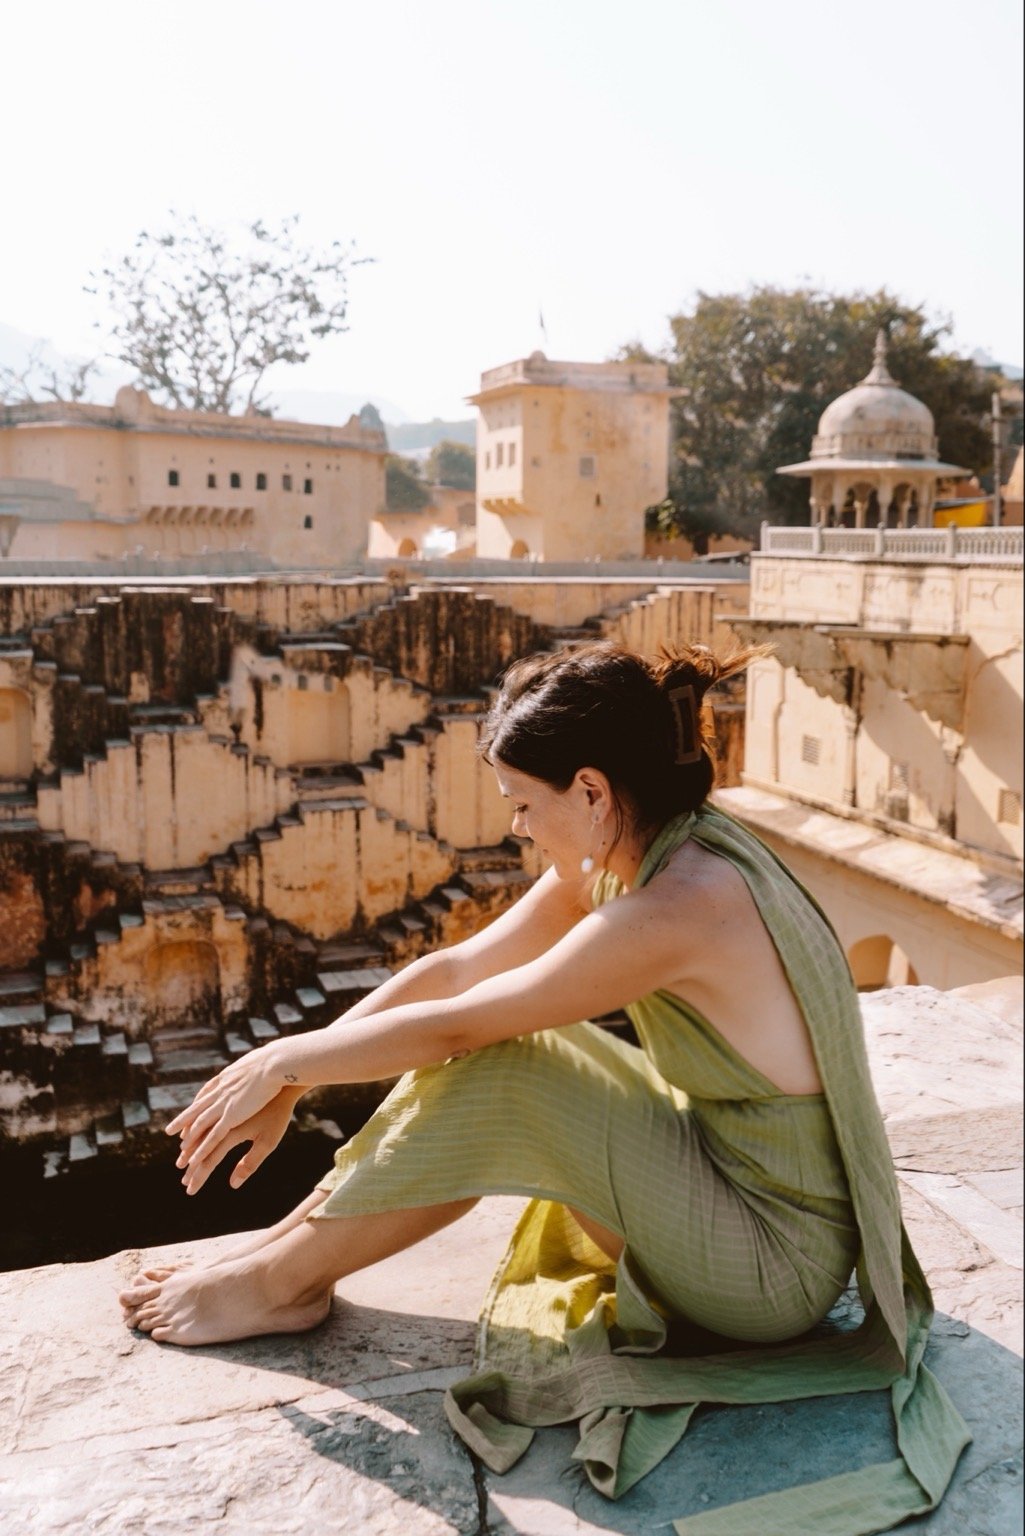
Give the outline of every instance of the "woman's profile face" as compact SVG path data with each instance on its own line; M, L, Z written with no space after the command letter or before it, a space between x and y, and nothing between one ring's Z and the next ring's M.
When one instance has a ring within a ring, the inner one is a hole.
M502 796L511 802L513 814L511 831L516 835L529 837L555 868L560 878L579 877L581 861L591 850L590 843L594 836L591 813L585 789L576 780L563 792L543 781L497 762L493 766Z

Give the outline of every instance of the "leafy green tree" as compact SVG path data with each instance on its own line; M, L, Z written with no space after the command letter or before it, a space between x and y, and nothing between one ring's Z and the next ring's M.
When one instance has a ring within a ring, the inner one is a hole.
M459 489L473 490L476 486L476 457L475 450L464 444L449 440L442 440L432 449L427 462L427 477L433 483Z
M113 315L111 356L135 370L141 384L167 405L219 412L268 413L259 391L267 369L278 363L299 364L309 359L311 341L346 330L348 272L357 262L350 247L336 241L320 252L302 245L297 234L298 216L287 218L274 228L255 220L238 240L194 217L177 218L172 211L172 228L162 233L140 232L131 251L117 262L93 274L87 291L103 298Z
M669 496L660 507L649 509L648 525L664 533L685 533L701 547L713 533L730 533L755 539L760 521L799 522L808 520L808 483L775 474L779 466L807 459L820 414L831 401L855 385L870 370L876 333L881 326L889 332L889 370L900 385L928 405L934 414L942 458L984 474L991 460L988 414L995 376L968 360L939 351L951 325L931 320L921 307L908 306L888 293L837 295L806 288L790 291L763 286L742 294L699 295L692 311L671 317L672 344L667 356L671 382L688 392L674 403ZM620 354L628 359L652 356L633 345Z
M395 455L389 455L385 462L386 485L386 505L388 511L419 511L430 504L431 496L429 488L423 479L419 464L414 460Z

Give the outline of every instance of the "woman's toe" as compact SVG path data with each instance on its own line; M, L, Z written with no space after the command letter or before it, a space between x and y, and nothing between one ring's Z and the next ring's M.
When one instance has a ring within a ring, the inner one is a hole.
M137 1279L132 1284L119 1294L119 1300L122 1306L131 1307L137 1307L145 1301L153 1298L159 1294L160 1287L158 1282Z

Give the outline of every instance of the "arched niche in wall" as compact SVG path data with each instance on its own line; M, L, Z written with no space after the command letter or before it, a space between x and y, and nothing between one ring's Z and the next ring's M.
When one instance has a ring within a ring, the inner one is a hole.
M289 687L282 695L287 723L288 763L295 767L323 763L346 763L352 760L351 701L348 687L336 677L326 677L322 681L331 687Z
M530 551L528 546L523 540L517 539L513 544L510 550L510 558L515 559L527 559L530 555Z
M216 946L207 939L184 939L158 943L146 954L143 967L145 994L159 1014L159 1025L185 1031L191 1028L216 1028L220 1020L220 962Z
M33 770L31 729L32 725L31 703L27 693L18 688L0 687L0 779L24 780L30 776Z
M409 537L404 537L399 544L396 553L397 557L402 558L417 558L419 553L418 548L415 541Z
M874 935L857 941L848 952L848 960L858 991L872 991L888 987L918 984L918 976L906 953L886 935Z

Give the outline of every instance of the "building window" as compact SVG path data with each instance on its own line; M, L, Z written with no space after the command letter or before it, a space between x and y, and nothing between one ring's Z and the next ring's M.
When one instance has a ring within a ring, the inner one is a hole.
M240 472L232 472L230 475L230 489L240 489L242 484Z
M1019 825L1021 818L1021 798L1019 794L1003 787L999 792L998 805L998 822L1012 826Z
M313 519L311 515L308 514L304 517L303 524L304 529L309 530L313 528Z
M491 470L491 454L489 450L485 454L485 470Z
M290 492L293 487L293 483L291 474L282 474L282 487L283 491Z
M813 766L818 766L820 761L821 744L820 739L807 735L802 735L801 756L802 761Z
M504 462L504 444L500 442L496 446L496 467L502 467Z
M579 475L583 478L594 478L596 471L596 463L594 455L582 455L579 460Z
M303 485L303 493L309 495L313 493L313 482L312 478L305 478Z
M256 474L256 490L261 491L265 491L267 488L267 478L266 474L261 472Z
M175 468L168 471L168 485L172 487L178 487L180 482L179 477L179 472Z
M514 441L509 444L509 457L508 461L510 467L514 467L516 462L516 445Z
M217 478L215 473L207 473L207 489L216 489L217 483Z

